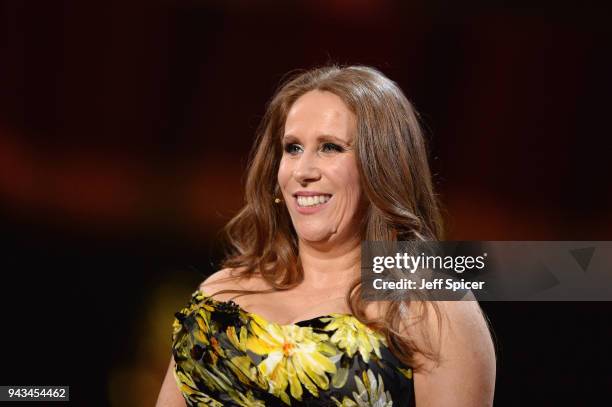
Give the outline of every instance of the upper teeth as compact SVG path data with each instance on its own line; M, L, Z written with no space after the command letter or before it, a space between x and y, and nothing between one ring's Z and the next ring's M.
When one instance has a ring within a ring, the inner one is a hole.
M320 204L322 204L328 201L331 197L330 195L320 195L316 196L297 196L297 201L299 206L312 206Z

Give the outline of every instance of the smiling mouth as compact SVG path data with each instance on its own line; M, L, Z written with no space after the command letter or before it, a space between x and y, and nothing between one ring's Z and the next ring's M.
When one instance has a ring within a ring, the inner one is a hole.
M322 205L329 201L332 195L326 194L321 195L311 196L299 196L301 195L296 196L297 203L299 207L314 207Z

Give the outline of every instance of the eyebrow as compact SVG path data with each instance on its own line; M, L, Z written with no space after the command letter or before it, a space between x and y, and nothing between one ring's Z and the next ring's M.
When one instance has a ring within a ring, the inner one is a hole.
M351 145L353 141L352 139L348 141L347 141L335 136L327 134L318 135L316 140L319 142L324 141L335 141L340 143L343 144ZM282 142L286 139L294 139L299 140L299 137L297 137L291 134L285 134L281 139Z

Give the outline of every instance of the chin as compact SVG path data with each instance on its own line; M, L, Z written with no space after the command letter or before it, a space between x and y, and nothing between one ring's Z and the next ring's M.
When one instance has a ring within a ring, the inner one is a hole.
M323 242L327 241L331 238L333 234L328 231L324 232L319 232L313 231L311 232L305 231L303 232L298 232L297 234L299 238L305 241L312 242Z

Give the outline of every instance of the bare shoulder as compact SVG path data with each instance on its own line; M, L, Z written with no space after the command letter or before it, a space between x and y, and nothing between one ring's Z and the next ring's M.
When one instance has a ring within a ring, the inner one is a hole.
M438 356L436 363L424 357L416 359L423 364L423 369L415 372L415 391L417 398L417 405L436 406L440 405L473 406L492 406L496 371L495 351L487 320L477 301L441 301L433 303L420 303L414 304L417 311L424 311L420 329L410 329L411 335L418 347L432 349Z
M242 275L243 269L239 268L224 268L212 274L201 283L199 287L200 291L209 295L215 294L216 292L224 290L255 290L262 289L262 284L257 277L246 278ZM237 294L234 293L222 293L215 296L216 299L223 300L228 300Z
M225 268L215 272L206 278L199 286L199 290L207 294L213 294L217 291L231 289L236 289L239 282L240 273L237 269Z
M230 279L234 279L236 275L234 269L226 268L215 272L209 276L200 284L199 289L207 292L209 288L219 289L218 285L219 286Z
M434 318L436 312L430 312L433 305L429 304L425 305L421 304L420 307L429 307L426 319L429 328L440 335L441 339L446 340L455 339L462 342L474 343L481 344L490 343L492 347L491 336L486 318L477 301L474 300L470 301L440 301L436 302L439 312L439 319Z

